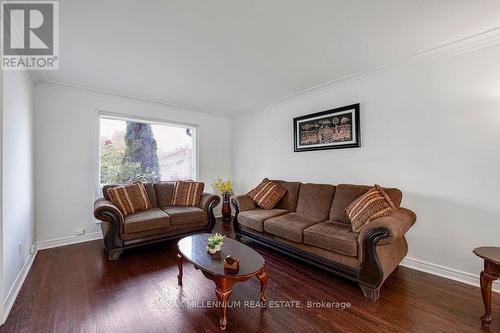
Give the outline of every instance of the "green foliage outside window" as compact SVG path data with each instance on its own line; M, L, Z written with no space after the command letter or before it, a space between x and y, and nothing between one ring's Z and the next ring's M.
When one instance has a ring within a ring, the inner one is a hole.
M157 152L156 142L151 129L151 125L141 123L127 122L127 129L124 137L116 136L112 138L101 141L101 184L121 184L130 183L136 181L151 182L160 180L160 173Z

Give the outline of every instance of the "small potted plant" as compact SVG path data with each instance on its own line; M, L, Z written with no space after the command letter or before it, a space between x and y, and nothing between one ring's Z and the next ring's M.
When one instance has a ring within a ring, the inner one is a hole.
M214 254L221 250L221 246L223 245L223 241L225 237L225 236L215 233L214 235L208 238L207 247L208 252L212 254Z
M232 189L232 184L229 178L225 181L224 181L220 178L218 178L216 182L214 184L215 188L221 193L223 201L222 210L222 221L225 222L230 222L231 220L231 210L230 199L231 197L234 193Z

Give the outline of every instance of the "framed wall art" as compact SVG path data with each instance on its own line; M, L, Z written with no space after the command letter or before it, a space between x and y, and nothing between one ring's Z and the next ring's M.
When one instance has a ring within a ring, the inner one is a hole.
M360 147L360 131L359 104L355 104L346 106L294 118L294 152L318 150L348 148Z

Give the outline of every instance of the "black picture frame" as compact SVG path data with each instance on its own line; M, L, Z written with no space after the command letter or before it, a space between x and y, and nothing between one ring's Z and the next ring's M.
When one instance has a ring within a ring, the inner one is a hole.
M319 112L293 118L294 134L294 152L334 149L355 148L360 147L360 140L361 136L360 129L360 103L350 105ZM321 138L327 137L327 139L318 139L318 134L321 130ZM305 140L310 140L310 143L306 143ZM308 126L311 130L307 130Z

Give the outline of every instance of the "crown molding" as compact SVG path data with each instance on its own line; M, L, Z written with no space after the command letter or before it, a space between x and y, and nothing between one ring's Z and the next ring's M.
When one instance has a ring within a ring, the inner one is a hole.
M34 86L77 92L83 92L94 95L118 97L124 98L136 101L149 103L162 105L188 111L192 111L206 114L214 116L231 117L226 113L218 112L208 109L185 105L178 104L162 100L126 94L114 91L93 88L50 80L40 80Z
M40 82L47 78L48 78L48 73L47 75L46 71L40 70L36 70L28 69L27 71L29 72L33 85L35 86Z
M48 74L46 70L28 70L32 79L33 83L35 86L40 82L50 80L47 78L49 78Z
M412 55L384 65L352 74L302 90L297 92L256 106L241 110L232 115L233 117L250 113L264 111L270 108L285 104L291 103L307 97L323 93L330 90L339 88L379 77L390 73L407 66L437 59L451 57L495 45L500 43L500 26L459 40L458 40L435 47Z

